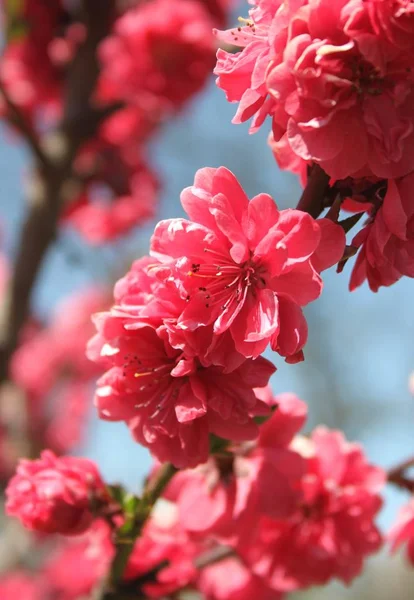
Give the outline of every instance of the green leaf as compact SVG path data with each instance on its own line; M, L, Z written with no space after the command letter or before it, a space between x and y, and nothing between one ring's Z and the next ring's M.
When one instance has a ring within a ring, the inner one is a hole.
M6 26L5 25L6 33L6 38L8 42L24 38L27 34L29 30L29 24L24 16L26 0L6 0L4 10Z
M127 515L135 516L137 510L141 503L141 500L137 497L132 494L126 494L123 499L123 501L122 505L124 510Z

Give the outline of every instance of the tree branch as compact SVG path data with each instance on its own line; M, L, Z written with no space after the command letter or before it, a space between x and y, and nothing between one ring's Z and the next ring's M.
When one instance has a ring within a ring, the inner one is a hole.
M303 191L302 195L296 208L309 214L316 219L320 215L325 207L325 197L328 190L330 177L325 172L318 164L314 164L311 168L306 187Z
M96 1L84 0L81 17L89 29L85 42L80 47L69 70L64 101L64 115L61 126L56 132L44 139L44 150L20 118L20 128L35 154L45 168L36 170L33 180L33 188L27 216L21 233L19 246L13 273L0 313L0 383L8 378L8 363L17 345L20 331L28 316L31 294L47 251L55 239L57 231L59 216L68 194L67 183L71 176L73 160L84 141L95 132L100 120L90 118L93 111L90 100L98 75L98 66L96 52L99 42L109 33L115 0L101 0L97 12ZM90 125L85 128L85 114Z
M402 462L394 467L388 471L387 478L388 482L400 488L405 489L411 493L414 493L414 479L409 478L405 475L405 471L410 468L414 466L414 457L409 459Z
M171 480L173 476L177 473L178 469L169 463L164 463L160 468L153 479L150 479L144 491L143 498L147 505L153 506L158 498L159 498Z
M139 600L146 597L140 591L144 584L154 582L159 571L163 568L168 566L168 562L165 562L155 568L151 571L136 579L119 586L117 589L113 589L105 592L104 586L101 585L92 595L91 600ZM194 566L199 570L215 564L228 558L237 556L233 548L226 546L218 546L200 555L194 561Z
M39 138L28 122L21 110L14 103L10 97L2 81L0 79L0 92L9 111L9 118L10 124L14 126L20 133L30 148L40 165L48 168L48 159L41 146L41 143Z

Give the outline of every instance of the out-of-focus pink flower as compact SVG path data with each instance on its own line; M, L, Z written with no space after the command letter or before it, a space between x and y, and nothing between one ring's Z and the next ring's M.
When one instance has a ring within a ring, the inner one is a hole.
M104 289L92 288L75 294L58 305L47 327L41 328L35 325L24 332L20 345L12 357L11 366L11 377L27 394L27 406L30 416L29 423L30 435L34 437L41 446L46 446L58 453L65 453L73 449L82 437L86 422L91 393L90 382L100 372L97 366L90 362L85 355L87 341L93 333L92 314L108 306L108 298ZM53 403L48 402L53 395Z
M136 543L127 564L123 577L123 582L132 587L137 580L137 591L143 591L146 597L155 598L163 597L185 587L196 579L197 571L193 561L209 544L193 540L183 529L177 519L177 512L173 504L163 501L157 504ZM84 535L66 540L48 562L43 573L50 585L55 600L77 600L82 597L88 597L99 581L106 577L115 552L110 529L105 522L97 520Z
M84 535L75 538L65 539L48 560L43 570L43 575L52 590L54 600L76 600L89 597L96 586L103 578L107 576L110 565L115 553L115 549L111 540L111 531L107 523L97 519Z
M397 520L391 529L388 535L388 539L391 544L391 550L394 551L398 549L401 545L406 545L407 556L410 562L414 565L414 499L411 499L410 502L402 507L398 515Z
M17 468L16 475L10 480L6 492L7 497L6 510L9 515L19 518L25 527L32 530L47 533L61 533L67 535L73 535L83 532L90 526L94 519L94 512L99 506L108 502L109 497L104 484L95 464L87 459L71 457L62 457L58 458L50 451L44 450L39 460L21 460Z
M128 105L116 111L105 119L99 128L98 139L102 141L102 146L97 149L97 158L96 163L102 161L102 155L109 154L108 149L113 148L121 148L119 160L121 160L127 151L132 150L127 156L135 158L136 163L137 147L137 142L141 148L142 144L147 141L163 118L163 114L157 105L152 106L143 106Z
M5 48L0 65L0 77L10 98L25 114L26 118L34 121L42 111L52 111L56 113L60 105L61 74L53 63L49 54L49 47L58 32L63 14L62 4L61 0L57 0L51 7L38 0L26 0L18 5L16 20L20 27L17 36L13 28L14 23L10 23L11 27L10 38ZM7 114L8 108L1 98L0 107L0 113Z
M106 101L123 100L137 105L157 103L167 111L178 108L195 93L201 89L214 65L214 39L212 31L213 23L208 13L200 2L189 0L157 0L149 4L145 3L129 10L119 18L115 24L113 34L102 43L100 50L102 69L99 86L99 98Z
M219 36L243 48L241 52L232 54L220 49L216 70L219 86L224 88L230 101L240 102L235 121L240 122L254 116L252 130L256 129L268 114L272 116L273 146L282 165L298 170L297 162L288 158L287 145L301 161L319 163L326 172L337 180L348 176L375 175L383 178L403 176L412 170L412 157L414 149L413 64L410 36L414 21L413 10L398 2L345 0L310 2L302 0L286 5L277 1L257 0L246 26Z
M90 408L92 393L90 382L81 382L76 380L67 382L60 391L54 396L53 403L54 415L46 424L43 433L43 441L46 446L53 449L58 454L64 454L72 449L83 439L84 431L88 418L88 413Z
M412 191L414 183L414 172L402 178L395 180L389 180L387 190L382 204L379 209L373 208L367 225L353 238L352 245L360 249L350 280L350 289L353 290L367 280L372 291L377 292L381 286L390 286L403 276L414 277L414 205L412 201Z
M302 497L298 484L305 471L305 463L303 458L289 448L291 440L304 424L307 412L305 403L292 394L282 394L273 398L273 404L276 408L275 412L260 429L260 435L256 443L234 448L234 457L230 456L211 458L209 462L192 471L186 471L177 475L167 490L167 496L175 501L179 509L180 521L183 527L195 534L212 534L228 544L250 536L250 531L256 527L261 517L267 515L273 518L286 519L295 512Z
M323 288L319 272L338 262L343 253L345 242L344 232L339 226L326 219L316 221L304 212L290 209L279 211L273 199L267 194L260 194L249 200L234 175L223 167L218 169L206 168L197 172L194 185L184 190L181 197L182 204L191 220L173 219L162 221L156 227L151 244L151 254L171 269L170 278L176 280L185 291L187 304L178 320L178 327L188 331L213 324L217 336L229 331L234 341L237 351L247 357L258 357L270 342L273 349L293 362L303 359L302 349L307 339L307 327L301 307L318 298Z
M292 448L299 452L307 462L307 470L301 481L302 500L293 516L283 521L264 517L248 541L244 540L238 550L257 575L265 579L272 588L282 591L290 591L314 585L321 585L336 577L348 583L360 573L365 557L379 549L381 545L381 536L373 521L381 506L380 491L385 480L384 471L369 464L360 446L346 441L342 433L319 427L313 433L310 439L295 439Z
M154 516L146 524L142 536L138 539L128 562L124 577L125 581L131 581L152 572L161 566L151 582L145 583L142 588L146 595L151 598L163 598L192 584L198 575L194 560L208 544L202 541L198 542L190 537L180 524L175 506L164 501L161 505L157 505Z
M49 597L47 593L47 589L43 582L39 578L22 571L16 571L7 574L0 578L0 596L2 600L47 600Z
M131 141L123 130L117 130L119 137L113 140L121 144L121 149L115 144L98 141L82 151L77 160L78 171L85 174L86 182L79 196L68 205L62 217L64 223L73 227L89 243L95 245L110 242L129 232L133 228L146 222L154 216L158 201L159 183L155 175L145 163L135 149L132 153L129 145ZM103 130L103 134L114 139L114 127L109 122L107 129ZM133 130L129 135L135 135ZM118 118L115 113L113 119Z
M209 432L236 441L255 438L259 433L251 415L264 412L265 405L256 398L253 388L265 386L275 369L270 362L260 357L255 361L248 360L228 374L224 367L215 365L205 358L208 354L211 335L206 340L196 335L187 337L187 344L174 346L170 340L167 325L156 325L151 317L147 319L116 305L111 312L98 315L96 319L98 334L90 343L89 354L91 359L100 361L109 369L99 380L95 399L101 418L126 421L137 441L146 446L161 461L170 461L178 467L194 466L207 460L209 449ZM124 289L125 279L119 289ZM127 297L130 290L125 290Z
M236 558L227 558L205 568L201 570L197 586L206 600L252 600L252 598L257 598L261 600L281 600L283 595L268 587L263 580L253 574Z
M231 11L237 3L237 0L203 0L203 4L210 14L214 22L218 26L225 26L228 18Z
M28 393L41 396L46 395L62 374L71 374L77 379L89 380L98 372L96 367L85 356L86 344L93 332L93 326L90 316L108 305L108 296L104 289L96 288L91 288L75 293L57 305L49 325L37 332L30 332L14 355L12 366L12 375L14 380ZM32 360L35 355L39 360Z

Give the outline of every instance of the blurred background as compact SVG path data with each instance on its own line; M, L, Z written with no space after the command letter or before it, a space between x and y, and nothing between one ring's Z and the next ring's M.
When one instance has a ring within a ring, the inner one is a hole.
M309 340L305 350L305 362L298 365L286 365L278 355L267 355L279 368L272 381L274 392L294 391L309 404L309 429L320 423L343 430L348 439L360 441L373 462L387 468L414 454L414 400L409 389L409 378L414 366L414 323L413 310L414 280L405 279L375 295L365 286L352 293L348 292L349 264L339 276L331 269L326 275L323 296L304 311L309 325ZM160 218L182 216L179 198L181 190L192 183L195 171L204 166L226 166L235 173L250 196L263 192L271 193L281 208L294 207L302 191L295 177L279 171L266 141L267 128L254 135L249 135L247 126L230 124L236 107L228 104L211 77L206 89L189 104L185 111L160 130L150 145L150 160L162 182ZM113 280L123 274L133 260L146 252L153 223L110 244L94 248L86 244L73 232L66 231L61 234L53 251L49 253L34 293L34 313L42 318L49 314L60 300L79 289ZM138 490L150 464L149 453L130 439L128 429L122 424L99 421L91 405L87 433L78 453L96 460L106 480L125 484L132 490ZM414 597L414 573L407 568L403 557L390 557L385 554L370 560L366 573L347 589L338 584L292 596L296 599L340 600L345 599L408 600ZM25 184L30 157L9 131L1 130L0 162L0 209L2 220L2 243L5 253L13 256L24 213ZM398 508L406 498L405 493L389 489L380 519L381 526L386 530L395 518ZM245 15L246 7L244 2L234 10L234 22L238 14ZM124 259L123 267L118 263L121 255Z

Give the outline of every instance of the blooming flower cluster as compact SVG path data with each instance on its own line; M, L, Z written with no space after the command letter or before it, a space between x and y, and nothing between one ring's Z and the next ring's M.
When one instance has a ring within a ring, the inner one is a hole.
M309 438L294 435L301 429L306 417L306 405L293 394L283 394L272 400L278 409L261 429L261 434L255 446L240 446L227 461L219 457L208 465L180 474L167 493L176 500L180 513L180 523L195 534L210 535L233 548L254 575L276 591L285 592L325 583L335 577L349 583L361 570L364 557L378 550L381 544L381 536L373 521L382 503L379 494L384 482L383 470L368 464L360 446L347 442L340 432L317 427Z
M184 190L181 200L190 220L174 219L159 222L152 237L150 257L139 260L115 288L115 305L109 312L97 315L95 321L98 333L89 346L89 357L102 363L109 369L98 382L96 401L101 418L126 421L136 439L148 447L160 461L168 460L177 466L194 466L207 460L209 449L209 434L236 441L254 439L259 433L252 417L261 415L266 406L254 393L254 388L264 387L275 368L261 354L269 344L291 363L304 359L302 350L307 338L307 327L302 311L303 306L318 298L322 290L320 271L339 261L344 249L344 231L328 219L316 221L305 213L295 210L279 210L270 195L261 194L249 200L234 175L225 168L199 170L193 186Z
M65 19L65 13L62 2L58 0L51 7L38 0L24 0L11 11L3 15L8 21L7 42L0 66L0 79L5 86L12 101L23 111L26 118L32 123L41 117L43 111L52 116L59 112L62 76L59 66L54 62L50 49L57 38L57 34ZM0 109L2 116L7 115L9 109L2 99ZM1 8L2 12L8 8L3 0Z
M235 29L217 32L219 40L240 47L236 54L223 49L218 50L216 70L218 85L224 90L229 101L240 103L234 121L238 123L253 117L251 131L255 132L268 115L272 120L270 143L279 165L296 173L306 180L306 167L318 163L333 180L367 177L384 183L385 197L377 198L367 224L352 242L354 250L361 248L351 279L350 288L355 290L366 278L373 291L396 282L402 275L413 277L410 221L412 204L408 195L414 164L414 68L413 49L414 15L410 3L384 0L335 0L331 2L302 0L288 4L277 1L255 0L243 25Z
M12 327L0 336L0 477L7 478L26 435L28 458L21 459L5 491L5 513L18 519L28 531L36 573L22 569L0 577L0 597L6 600L72 600L112 596L152 598L181 597L181 592L201 594L204 600L281 600L288 594L337 579L348 584L362 571L366 558L380 549L384 540L376 524L386 480L413 492L414 482L404 475L414 460L388 473L370 463L361 446L347 440L343 432L320 426L304 434L308 406L293 393L272 394L269 382L277 367L262 354L271 350L291 365L303 361L309 331L303 308L321 297L324 271L337 264L340 272L349 258L357 253L349 287L354 290L366 280L373 291L414 274L414 204L410 195L414 182L414 9L404 0L250 0L249 16L236 28L221 32L233 0L109 0L94 24L89 2L23 0L2 5L8 28L0 72L1 114L24 136L35 156L32 204L14 274L0 262L0 294ZM178 112L204 85L214 65L214 51L220 41L215 72L228 100L239 104L234 123L252 119L251 133L271 119L270 145L281 168L295 172L306 187L296 208L280 209L270 195L262 192L250 199L234 174L224 167L200 169L180 197L186 217L159 221L153 233L148 256L140 257L115 285L113 302L96 287L65 302L44 327L28 314L26 303L41 259L57 228L72 224L91 245L111 241L154 216L160 182L147 164L147 144L162 123ZM91 379L98 376L94 402L101 420L125 422L134 440L148 449L156 461L140 495L105 482L96 465L86 458L64 456L79 443L85 423ZM388 536L392 551L406 543L409 560L414 563L414 499L409 500ZM9 385L26 417L17 424L7 403ZM367 220L348 246L345 235L363 216ZM46 229L32 230L44 216ZM24 289L22 306L14 291ZM341 210L353 214L341 221ZM39 249L30 245L39 236Z
M308 439L298 434L306 421L307 408L304 402L291 393L274 397L267 388L257 390L257 394L267 405L277 409L261 428L257 442L235 443L232 453L218 453L205 464L177 474L166 489L130 554L123 576L124 583L152 598L164 597L184 588L199 589L209 600L225 600L248 599L253 590L260 590L265 599L281 598L283 593L324 583L335 577L349 583L361 570L365 557L379 549L382 540L374 521L381 505L380 492L384 482L384 471L369 464L360 446L347 441L340 432L317 427ZM63 600L71 600L88 595L106 571L114 555L111 527L101 517L103 507L108 507L109 498L98 473L90 461L74 458L56 458L49 452L44 452L41 460L21 462L16 476L9 483L7 511L38 531L57 531L73 535L87 529L83 536L64 543L44 568L48 583ZM91 507L94 507L96 519L91 526ZM74 572L80 575L75 578L69 575Z
M219 86L224 89L230 101L240 102L235 122L246 120L254 115L253 130L259 126L267 115L271 115L274 140L285 151L292 153L303 160L317 162L335 179L359 175L373 175L386 178L403 176L411 170L414 145L412 102L413 84L412 74L414 17L410 8L399 2L378 1L358 2L344 0L309 2L305 0L287 5L277 1L258 0L250 11L249 18L242 27L219 34L219 38L244 49L234 55L220 49L216 71ZM352 151L358 145L358 152Z
M100 49L100 57L103 65L98 92L100 98L107 101L124 100L139 108L143 104L152 105L152 110L166 110L178 107L202 87L214 64L213 39L213 21L201 2L190 0L157 0L152 4L144 4L132 9L118 19L114 26L113 34L104 41Z

